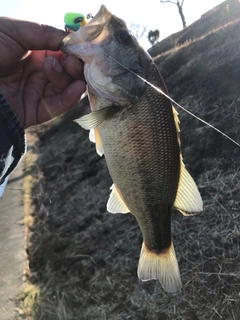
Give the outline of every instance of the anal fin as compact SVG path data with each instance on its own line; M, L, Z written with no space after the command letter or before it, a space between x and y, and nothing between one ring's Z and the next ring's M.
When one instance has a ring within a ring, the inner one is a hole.
M175 292L180 290L182 286L181 278L177 261L173 244L172 242L171 245L164 253L157 254L148 250L143 241L139 262L138 267L138 277L143 281L147 281L153 279L158 279L164 289L168 292Z
M108 201L107 204L107 211L111 213L122 213L124 214L130 212L130 211L126 205L123 200L120 192L115 184L113 184L110 189L112 190Z

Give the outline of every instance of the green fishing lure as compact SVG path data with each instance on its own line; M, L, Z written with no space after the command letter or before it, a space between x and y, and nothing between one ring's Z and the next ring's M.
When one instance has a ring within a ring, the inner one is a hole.
M65 29L66 32L68 33L72 33L76 31L81 27L88 23L88 19L92 18L92 16L93 15L89 14L86 16L80 13L66 13L64 17Z

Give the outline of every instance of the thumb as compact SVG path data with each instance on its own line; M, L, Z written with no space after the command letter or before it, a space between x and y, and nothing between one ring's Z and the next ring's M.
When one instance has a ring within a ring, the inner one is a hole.
M59 50L59 47L62 40L67 34L62 30L60 30L48 25L44 25L33 22L21 20L13 19L5 17L0 17L0 31L13 39L26 50L51 50L55 51Z

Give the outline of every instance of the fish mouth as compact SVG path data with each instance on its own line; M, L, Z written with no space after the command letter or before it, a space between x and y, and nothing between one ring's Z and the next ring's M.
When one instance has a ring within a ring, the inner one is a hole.
M109 27L109 23L113 16L113 15L103 4L97 14L84 26L75 32L70 34L64 38L61 45L61 49L64 53L73 55L78 58L84 61L84 72L88 85L89 90L106 98L114 99L117 96L112 92L115 91L112 87L110 93L106 93L111 85L112 80L114 76L118 76L120 74L114 68L113 64L109 62L109 54L105 49L109 43L113 40L113 36ZM121 71L126 73L126 70Z
M93 46L98 44L104 40L108 39L108 32L104 27L112 17L112 13L103 5L102 5L98 13L94 16L90 22L81 27L75 32L70 34L64 38L60 46L62 51L68 54L72 54L84 60L84 56L85 50L88 55L90 52L90 47L92 48Z
M121 19L113 15L103 4L97 14L84 26L77 31L66 36L62 42L61 49L64 53L72 55L84 61L84 73L88 88L93 94L104 99L123 101L135 101L142 95L145 89L146 85L139 80L136 81L134 73L142 72L140 56L145 56L139 48L139 45L136 39L129 31L125 22ZM125 39L131 40L127 43L123 43Z

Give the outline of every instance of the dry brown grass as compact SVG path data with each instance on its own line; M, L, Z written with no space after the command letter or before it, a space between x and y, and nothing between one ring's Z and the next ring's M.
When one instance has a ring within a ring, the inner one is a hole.
M34 186L38 183L39 177L39 169L36 165L37 157L37 151L34 145L37 141L37 137L28 133L27 134L28 146L28 150L24 158L24 167L23 169L24 173L23 186L23 202L25 217L24 215L25 235L25 239L26 243L29 243L31 236L31 230L34 220L33 215L34 205L33 207ZM18 310L20 317L28 320L32 320L32 311L34 306L38 300L39 295L39 291L38 287L27 281L30 276L30 272L28 264L28 257L26 257L26 263L25 267L24 274L25 287L22 293L17 297Z
M164 57L169 55L175 53L185 47L188 47L190 44L201 41L202 40L206 37L214 34L215 33L227 28L232 25L235 27L239 25L240 19L235 19L237 20L230 21L223 25L213 29L210 31L196 38L187 39L185 42L180 44L180 45L177 43L175 43L174 47L173 47L168 50L154 56L154 62L157 63L158 59L162 58L161 57L165 58Z

